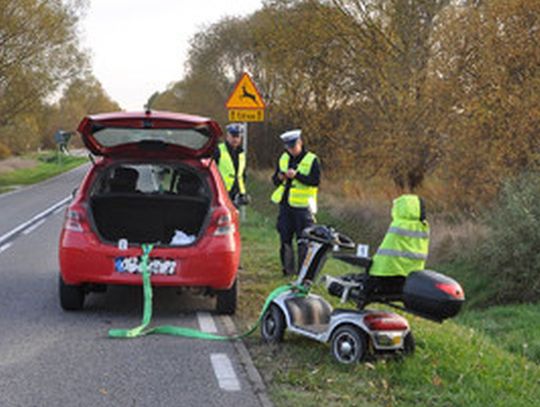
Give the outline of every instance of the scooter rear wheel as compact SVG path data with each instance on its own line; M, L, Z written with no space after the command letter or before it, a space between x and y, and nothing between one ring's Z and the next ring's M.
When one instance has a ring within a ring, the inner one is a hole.
M348 364L356 363L364 360L367 355L367 347L368 341L365 333L358 328L352 325L345 325L338 327L332 336L331 343L331 351L332 355L339 363Z
M410 332L405 336L404 341L404 347L403 352L405 355L409 355L414 353L416 348L415 339L412 332Z
M284 336L285 329L286 327L285 318L282 311L277 305L271 304L265 313L262 319L261 324L261 335L263 339L267 342L272 343L277 343L282 341Z

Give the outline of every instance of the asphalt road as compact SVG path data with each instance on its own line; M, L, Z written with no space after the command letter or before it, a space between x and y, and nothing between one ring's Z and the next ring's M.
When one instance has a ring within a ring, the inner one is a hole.
M130 328L139 325L142 311L142 289L137 287L113 287L104 294L90 294L82 312L65 312L60 308L58 298L58 267L57 252L58 240L64 213L60 208L36 220L36 216L68 196L80 181L87 167L83 167L42 183L10 194L0 195L0 406L259 406L261 402L254 389L253 370L248 376L249 362L239 356L240 345L229 342L204 341L158 335L128 340L107 338L109 328ZM213 324L221 334L228 319L203 313L214 308L212 299L194 298L170 288L154 290L154 325L171 324L211 330ZM31 225L17 229L32 219Z

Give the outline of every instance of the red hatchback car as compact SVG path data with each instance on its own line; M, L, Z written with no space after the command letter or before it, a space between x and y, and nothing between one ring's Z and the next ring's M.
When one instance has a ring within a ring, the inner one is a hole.
M221 133L218 123L210 119L177 113L148 111L140 113L121 112L89 116L83 119L78 128L86 146L95 156L101 156L87 173L67 210L59 246L60 271L59 288L60 305L66 310L82 309L86 295L93 291L102 291L109 285L142 285L141 270L142 243L154 243L148 263L153 285L196 288L217 297L216 308L218 313L231 314L235 312L237 296L237 273L241 249L237 211L230 200L217 168L211 157Z

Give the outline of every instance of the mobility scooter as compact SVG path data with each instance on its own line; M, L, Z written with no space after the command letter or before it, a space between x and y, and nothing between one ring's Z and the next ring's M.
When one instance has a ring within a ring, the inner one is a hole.
M365 360L369 355L383 353L413 353L415 346L414 338L407 320L396 313L364 308L371 303L383 303L434 321L440 322L457 314L464 300L463 291L459 284L450 278L436 272L425 270L411 273L406 279L399 292L389 295L376 293L367 297L363 296L362 290L365 279L352 275L337 277L326 276L322 279L329 293L341 298L341 302L352 301L356 303L356 309L335 309L321 296L309 293L310 288L317 278L330 252L334 253L335 258L363 268L367 271L362 277L368 276L371 259L357 256L351 252L356 246L352 239L330 227L319 225L314 225L304 230L304 236L308 241L308 250L300 270L296 283L291 285L291 289L275 297L263 316L261 326L261 335L266 342L279 342L283 340L285 330L325 343L330 342L332 356L340 363L349 364ZM396 302L405 304L400 306Z

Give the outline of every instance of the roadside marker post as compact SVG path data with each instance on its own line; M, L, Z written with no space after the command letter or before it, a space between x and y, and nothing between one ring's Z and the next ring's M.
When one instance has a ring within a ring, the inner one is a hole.
M243 129L243 148L247 158L248 140L248 125L247 121L242 123ZM240 218L241 222L245 222L246 220L246 210L245 205L241 205L240 208Z

